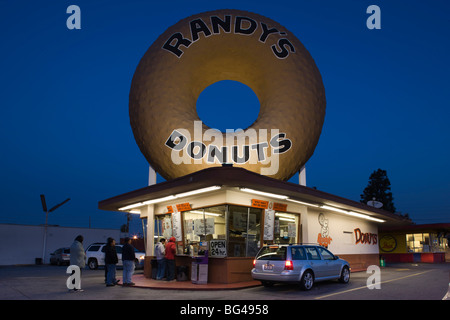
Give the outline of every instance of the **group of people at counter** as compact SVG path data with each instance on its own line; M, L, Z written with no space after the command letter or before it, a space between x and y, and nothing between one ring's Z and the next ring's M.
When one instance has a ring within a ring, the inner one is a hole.
M155 254L157 261L157 269L156 280L162 280L166 277L166 281L175 281L175 258L176 250L175 237L171 237L167 243L165 239L162 237L155 247Z

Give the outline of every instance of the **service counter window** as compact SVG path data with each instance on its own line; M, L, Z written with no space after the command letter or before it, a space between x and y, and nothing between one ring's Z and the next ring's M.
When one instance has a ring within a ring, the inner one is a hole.
M155 238L155 243L157 243L158 242L160 238L165 238L166 240L171 239L169 238L173 236L172 223L172 218L170 214L165 214L161 215L156 215L155 218L154 234Z
M289 243L298 243L298 234L299 216L295 214L276 212L275 215L274 238L274 243L288 244Z
M261 224L260 225L262 212L261 209L229 205L228 224L228 257L255 257L260 248Z
M214 239L226 239L226 223L225 218L226 210L226 206L218 206L193 210L183 212L184 234L184 254L193 255L199 255L199 243L202 241L210 241Z
M172 222L171 215L169 214L163 214L161 215L155 215L154 226L154 246L156 246L158 242L159 242L161 238L165 238L167 240L166 241L172 237L173 233L172 226ZM146 225L149 221L145 221ZM145 235L147 235L147 232L145 232Z

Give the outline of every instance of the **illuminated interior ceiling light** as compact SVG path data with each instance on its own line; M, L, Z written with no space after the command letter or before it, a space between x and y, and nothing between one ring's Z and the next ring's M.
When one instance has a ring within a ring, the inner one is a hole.
M130 213L135 214L139 214L142 212L138 209L133 209L128 212Z
M293 216L289 214L279 213L278 212L274 214L277 216L282 217L290 219L294 219L294 218Z
M380 219L376 218L363 214L345 210L329 206L325 205L320 206L320 208L321 208L337 212L352 216L374 221L379 222L385 222L385 220Z
M180 198L193 195L199 194L216 190L221 189L221 186L212 186L210 187L204 188L187 192L175 195L176 198Z
M205 215L216 216L221 216L223 215L219 213L205 212L204 213ZM190 213L203 214L203 211L199 210L193 210L189 211Z
M294 221L296 220L287 218L279 217L279 221L280 220L291 222L296 222Z
M251 193L268 197L280 199L284 200L288 199L288 197L283 195L276 194L264 192L252 189L244 188L240 188L240 190L249 193Z
M296 221L294 217L292 217L292 215L280 213L275 213L276 216L279 217L279 220L287 221L291 222L295 222Z
M319 205L305 202L301 201L288 198L289 199L285 199L292 202L301 204L310 206L315 207L319 207Z
M205 212L205 215L216 216L222 216L222 214L217 213Z

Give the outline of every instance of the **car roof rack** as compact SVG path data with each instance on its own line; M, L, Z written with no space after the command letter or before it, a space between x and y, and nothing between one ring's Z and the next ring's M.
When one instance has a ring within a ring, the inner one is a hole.
M315 245L319 246L321 244L315 243L290 243L289 246L296 245Z

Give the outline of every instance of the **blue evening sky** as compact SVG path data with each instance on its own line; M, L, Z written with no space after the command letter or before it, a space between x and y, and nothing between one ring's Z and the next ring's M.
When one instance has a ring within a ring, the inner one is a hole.
M314 154L307 164L307 186L358 201L371 173L378 168L387 170L397 210L408 214L417 223L450 222L449 117L450 86L449 76L450 2L445 0L419 1L344 0L226 1L102 1L96 0L10 1L0 0L0 84L1 96L0 139L1 223L43 224L45 220L39 196L44 193L50 207L70 197L70 201L49 215L49 223L70 226L95 227L115 228L127 222L124 214L97 210L98 201L146 186L148 178L148 164L136 145L129 122L128 97L132 76L142 56L157 37L169 27L185 17L205 11L227 8L246 10L266 16L282 24L302 42L312 55L323 77L327 101L326 117L321 136ZM258 101L253 92L242 84L223 82L206 89L199 99L199 114L205 123L215 127L232 128L250 125L258 115ZM81 30L70 30L66 27L67 7L72 4L81 7ZM368 30L366 7L376 3L381 9L381 30ZM141 232L139 220L135 215L132 232ZM239 112L242 123L233 114Z

